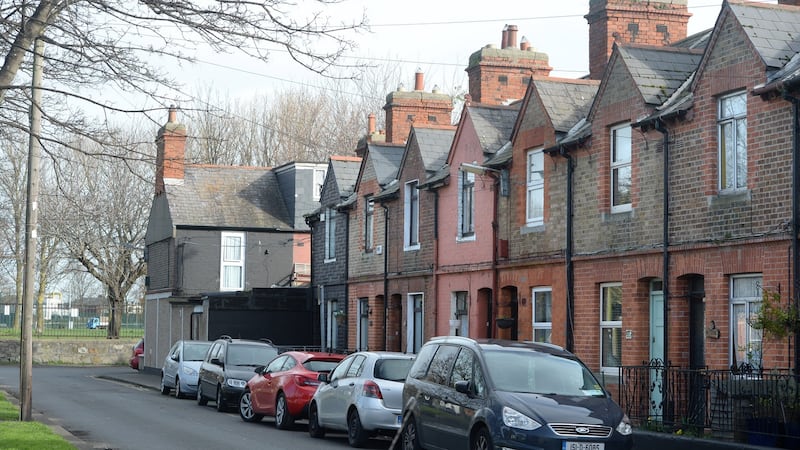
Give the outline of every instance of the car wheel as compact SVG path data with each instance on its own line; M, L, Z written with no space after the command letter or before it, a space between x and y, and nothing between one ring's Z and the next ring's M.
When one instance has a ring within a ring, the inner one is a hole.
M316 403L312 403L309 408L309 426L308 424L309 435L313 438L323 438L325 435L325 429L320 425L319 420L319 416L317 407Z
M181 392L180 385L180 381L179 377L176 376L175 383L175 396L178 400L179 399L183 397L183 393Z
M361 423L357 410L353 409L348 415L348 441L351 447L363 447L366 443L369 437L368 433L364 429Z
M490 434L486 428L480 428L474 435L470 446L471 450L488 450L493 449L492 440Z
M404 450L421 450L417 434L417 430L415 420L410 414L406 419L401 431L401 448Z
M225 412L225 406L224 402L225 400L223 396L222 387L218 385L217 387L216 404L216 410L219 412Z
M203 406L207 405L208 400L203 396L201 383L198 383L197 397L197 401L198 405Z
M253 410L250 391L245 391L242 395L240 399L239 405L239 409L240 417L246 422L256 422L260 421L264 415L256 414Z
M162 372L161 382L160 387L160 391L162 395L168 395L170 391L170 388L166 386L164 373Z
M285 397L283 393L280 393L277 398L276 402L275 411L275 424L278 429L287 429L293 424L294 420L290 414L288 410L288 405Z

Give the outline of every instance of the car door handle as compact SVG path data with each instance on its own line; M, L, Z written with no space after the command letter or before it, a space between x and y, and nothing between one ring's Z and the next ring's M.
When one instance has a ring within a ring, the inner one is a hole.
M352 382L347 386L353 387L355 384L356 383Z

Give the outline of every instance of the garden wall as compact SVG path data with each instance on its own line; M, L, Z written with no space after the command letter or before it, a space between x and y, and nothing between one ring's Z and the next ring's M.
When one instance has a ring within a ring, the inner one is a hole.
M93 365L128 365L132 352L132 347L139 339L120 339L116 340L102 339L95 340L77 339L45 339L33 341L33 364ZM16 339L2 339L0 343L0 364L11 363L19 363L20 357L20 341Z

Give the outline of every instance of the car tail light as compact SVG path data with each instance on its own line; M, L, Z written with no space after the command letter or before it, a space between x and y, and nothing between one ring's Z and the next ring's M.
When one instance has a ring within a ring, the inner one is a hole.
M366 381L363 386L363 392L362 392L365 397L371 397L379 399L383 399L381 391L379 387L375 382L371 381Z
M294 382L299 386L317 386L321 383L317 379L308 377L301 375L294 375Z

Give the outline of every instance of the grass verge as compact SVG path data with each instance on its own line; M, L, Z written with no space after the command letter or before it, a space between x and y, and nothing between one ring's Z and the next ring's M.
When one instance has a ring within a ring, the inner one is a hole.
M19 422L19 408L7 400L4 393L0 391L0 435L3 449L30 450L46 449L51 450L72 450L76 449L67 440L55 433L47 426L38 422Z

